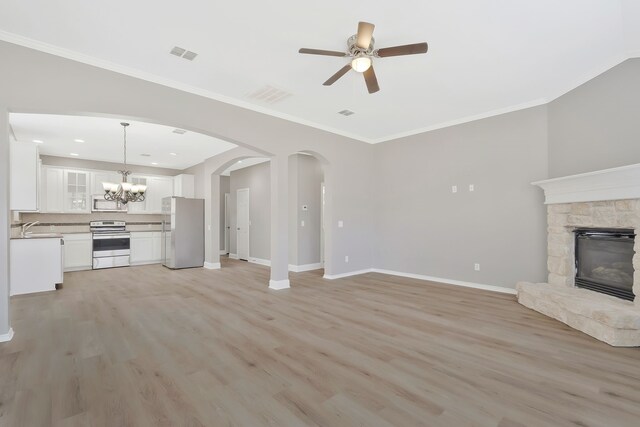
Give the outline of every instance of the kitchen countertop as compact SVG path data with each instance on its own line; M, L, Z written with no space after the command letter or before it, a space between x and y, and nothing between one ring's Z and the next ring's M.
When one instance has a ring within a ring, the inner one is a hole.
M44 239L48 238L55 239L62 239L64 235L57 233L34 233L27 236L19 236L11 237L11 240L25 240Z

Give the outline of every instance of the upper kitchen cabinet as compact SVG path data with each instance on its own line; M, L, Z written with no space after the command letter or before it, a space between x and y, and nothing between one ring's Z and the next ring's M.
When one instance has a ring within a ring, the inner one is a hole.
M41 212L50 213L91 213L91 191L92 173L87 171L73 170L49 166L42 166L42 183Z
M174 190L173 195L179 197L191 198L195 197L195 179L194 175L186 174L182 174L174 177Z
M128 204L128 213L136 214L141 214L148 213L147 209L148 203L149 178L141 176L130 176L129 181L134 185L143 185L147 186L147 194L145 194L145 200L141 202L137 202Z
M33 143L11 141L10 148L10 209L14 211L38 211L40 207L39 204L39 184L40 177L38 147Z
M64 213L91 213L91 182L92 174L86 171L66 170L64 172Z
M144 213L162 213L162 198L173 196L173 177L149 177L148 181L146 199L146 207L147 211Z
M46 166L42 166L41 199L41 212L50 213L60 213L64 212L64 169Z

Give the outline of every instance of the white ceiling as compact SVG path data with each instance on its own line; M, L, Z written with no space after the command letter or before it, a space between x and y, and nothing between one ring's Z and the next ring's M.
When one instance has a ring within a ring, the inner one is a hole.
M205 135L193 132L187 132L180 135L173 132L175 128L166 126L120 119L76 116L10 113L10 124L17 141L43 141L40 145L40 154L118 163L123 163L123 129L119 122L125 121L131 124L127 129L127 160L129 164L160 167L182 170L201 162L205 159L236 147L236 145ZM80 139L85 142L75 142ZM141 156L147 153L151 156Z
M573 88L627 58L640 55L640 9L635 0L453 0L339 1L307 2L297 0L243 2L216 2L201 0L184 0L178 3L147 0L98 2L79 0L5 0L0 3L0 38L151 80L367 141L376 142L546 102ZM341 50L361 19L375 23L376 48L425 41L431 45L428 54L374 60L381 91L369 96L361 76L352 71L330 88L321 84L347 62L345 58L323 57L297 54L299 47ZM268 84L293 95L273 105L247 97ZM168 54L174 45L199 53L193 63ZM345 108L357 112L348 118L336 113Z

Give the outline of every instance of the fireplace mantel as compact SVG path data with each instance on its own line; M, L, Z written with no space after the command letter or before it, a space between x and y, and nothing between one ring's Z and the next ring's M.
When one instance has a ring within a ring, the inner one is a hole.
M545 194L545 204L551 204L585 202L612 200L640 199L640 164L631 165L546 180L539 181L531 183L542 188Z

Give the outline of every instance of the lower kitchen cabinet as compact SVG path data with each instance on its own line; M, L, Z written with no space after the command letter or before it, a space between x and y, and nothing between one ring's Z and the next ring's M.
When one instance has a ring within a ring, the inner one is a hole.
M131 250L130 261L132 265L150 264L157 263L161 263L161 250L162 232L131 232Z
M69 271L88 270L92 269L92 244L91 233L80 233L76 234L64 234L64 271Z
M51 238L10 239L10 295L16 295L55 290L57 284L63 283L62 244L60 237Z

